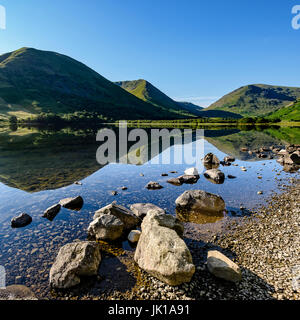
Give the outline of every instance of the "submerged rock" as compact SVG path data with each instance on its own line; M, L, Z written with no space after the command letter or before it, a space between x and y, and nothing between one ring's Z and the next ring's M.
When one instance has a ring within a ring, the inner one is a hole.
M205 177L211 181L215 183L220 184L224 183L225 177L224 173L221 171L217 169L210 169L212 170L207 170L204 174Z
M85 276L92 276L97 275L98 270L101 259L100 250L100 246L97 242L85 241L83 242L78 242L70 243L62 247L59 251L54 263L51 268L50 273L50 285L52 288L63 289L73 287L79 284L81 280L80 277Z
M237 282L241 281L242 276L241 273L239 266L237 265L232 261L220 252L218 251L209 251L208 254L207 261L207 265L209 272L216 276L216 277L224 279L228 281Z
M150 210L156 210L160 213L164 214L166 212L163 209L153 204L149 203L137 203L130 206L130 210L138 217L142 219L145 217Z
M37 300L37 299L32 291L27 287L23 285L12 285L7 287L3 289L0 288L0 300Z
M28 225L32 222L32 217L25 213L23 213L18 216L13 218L11 221L11 227L14 228L19 228L24 227Z
M57 205L54 205L50 207L44 211L43 217L48 219L49 221L53 221L56 216L60 211L61 209L61 205L59 204L55 204Z
M104 214L100 214L96 219L91 222L88 228L88 234L89 238L95 238L96 240L100 240L113 241L119 239L122 235L124 227L124 226L123 222L114 216L112 215Z
M154 190L161 189L164 187L162 186L157 182L151 181L144 187L150 190Z
M195 267L193 263L191 254L185 243L174 230L167 227L172 219L175 225L174 218L173 216L165 215L158 215L154 212L150 212L145 218L142 224L142 232L135 254L134 259L139 266L141 268L151 275L172 286L176 286L186 282L190 282L195 271Z
M182 212L191 211L197 214L197 212L202 213L214 214L218 215L225 210L225 204L224 200L220 196L206 192L202 190L187 190L183 194L176 199L176 211L179 212L184 211Z
M121 220L124 225L124 229L132 229L136 227L141 221L133 212L124 207L113 202L107 206L102 208L95 212L94 219L95 220L96 219L103 214L112 215Z
M80 210L82 207L84 203L83 198L80 196L79 196L72 198L68 198L60 200L59 204L63 207L68 209L75 210Z

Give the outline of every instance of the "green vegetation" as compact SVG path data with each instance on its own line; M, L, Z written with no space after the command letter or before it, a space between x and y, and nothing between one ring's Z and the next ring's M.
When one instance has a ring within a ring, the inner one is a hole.
M31 115L36 115L41 113L70 114L79 111L96 112L104 117L116 119L169 119L182 117L179 109L165 108L148 103L130 94L83 64L71 58L61 54L28 48L23 48L16 51L9 53L0 56L0 118L8 119L12 115L22 118L27 118Z
M187 107L173 100L151 84L147 80L139 79L141 80L125 81L116 82L116 84L124 89L128 92L140 99L144 101L152 104L153 106L163 108L171 112L176 112L182 115L192 117L199 114L199 113L195 108L194 112L190 107L192 106Z
M270 114L267 118L272 121L276 120L281 121L300 122L300 100L297 101L287 106L282 108L275 112Z
M232 112L244 116L257 117L272 113L289 104L299 98L300 98L300 88L274 86L267 85L258 84L254 85L250 85L242 87L226 95L206 109L208 111L223 111Z

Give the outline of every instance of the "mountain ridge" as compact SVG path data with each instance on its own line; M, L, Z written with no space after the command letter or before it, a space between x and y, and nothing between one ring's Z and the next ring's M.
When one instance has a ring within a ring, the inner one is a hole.
M277 86L262 84L252 84L243 86L227 94L207 108L206 111L215 110L231 112L245 116L262 116L276 111L290 103L300 98L300 88L296 87Z

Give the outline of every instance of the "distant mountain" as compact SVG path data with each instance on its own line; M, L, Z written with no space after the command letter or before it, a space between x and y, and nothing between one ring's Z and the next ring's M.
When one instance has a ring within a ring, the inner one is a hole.
M282 121L300 121L300 100L297 101L270 114L267 118L274 119L276 118L281 120Z
M184 109L185 109L193 114L199 115L200 117L200 113L204 108L202 107L189 102L185 102L177 101L177 105L178 104Z
M157 107L162 107L167 110L174 112L176 112L189 117L190 116L197 115L197 109L194 113L189 107L188 109L180 103L176 102L146 80L141 79L137 80L129 81L124 81L114 82L116 84L138 98L153 105Z
M274 112L287 105L299 98L300 98L300 88L292 87L275 86L259 84L255 84L253 85L248 85L240 88L226 95L206 109L206 111L223 111L235 113L244 116L262 116L269 113Z
M0 115L5 118L12 114L21 117L42 112L65 113L71 113L85 110L99 113L107 117L115 119L167 119L180 118L180 111L177 105L166 108L142 101L100 75L85 65L67 56L58 53L38 50L30 48L24 48L0 56Z

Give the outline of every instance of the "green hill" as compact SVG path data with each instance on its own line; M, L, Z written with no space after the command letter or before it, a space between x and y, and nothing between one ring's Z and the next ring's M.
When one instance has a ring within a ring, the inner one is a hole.
M182 106L182 104L175 101L162 92L146 80L140 79L139 80L127 81L123 81L115 82L116 84L124 89L133 95L144 101L152 104L157 107L162 107L167 110L171 111L171 110L179 113L186 116L190 116L197 115L197 111L193 112Z
M177 101L177 105L178 103L181 107L182 108L193 114L201 116L201 112L204 108L202 107L189 102L187 102Z
M300 121L300 100L297 101L272 113L268 116L268 118L273 119L279 119L282 121Z
M257 84L242 87L226 95L210 106L206 110L222 111L231 112L245 116L262 116L269 113L274 112L296 100L296 99L300 98L300 88L292 87L285 87Z
M53 52L43 51L30 48L24 48L0 56L0 114L3 119L11 115L24 118L30 114L37 114L41 112L49 112L62 114L85 110L91 112L97 112L107 117L115 119L171 119L180 117L178 108L165 108L142 101L106 79L85 65L67 56Z

